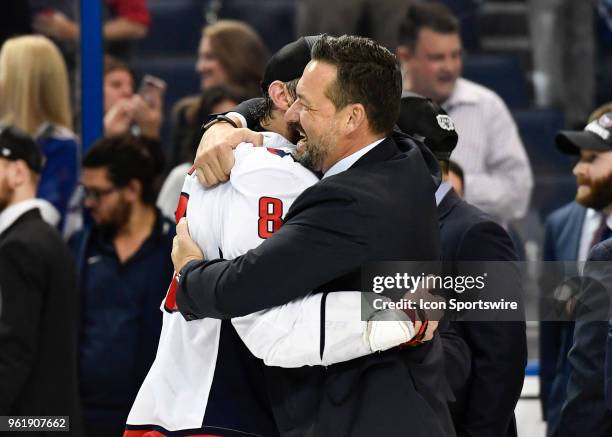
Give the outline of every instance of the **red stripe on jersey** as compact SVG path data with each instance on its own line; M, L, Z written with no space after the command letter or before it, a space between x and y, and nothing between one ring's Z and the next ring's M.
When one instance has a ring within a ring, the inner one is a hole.
M190 175L191 175L195 172L196 168L196 167L194 164L189 170L187 174Z
M165 301L164 306L166 310L170 312L179 310L176 303L176 296L178 285L177 275L175 271L172 280L167 292Z
M125 430L123 437L166 437L166 435L162 433L157 431L145 430ZM222 436L207 434L188 434L183 437L220 437Z
M189 198L189 194L187 193L181 192L176 210L175 211L175 220L177 225L181 218L186 217L186 214L187 206Z

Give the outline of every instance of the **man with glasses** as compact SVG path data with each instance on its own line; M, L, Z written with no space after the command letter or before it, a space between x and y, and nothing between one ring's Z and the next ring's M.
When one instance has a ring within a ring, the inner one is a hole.
M70 240L80 275L81 296L80 365L80 385L86 437L122 435L124 424L135 396L155 356L162 320L159 306L166 290L167 278L172 276L173 268L169 255L175 231L174 225L155 208L158 178L163 168L162 154L158 143L130 136L121 136L99 140L84 157L81 179L84 195L84 206L90 211L94 224Z

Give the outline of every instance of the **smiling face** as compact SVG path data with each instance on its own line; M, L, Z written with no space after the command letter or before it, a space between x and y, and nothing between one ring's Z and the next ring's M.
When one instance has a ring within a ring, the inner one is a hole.
M229 80L227 72L214 52L209 38L204 36L201 40L198 51L198 59L196 65L196 71L201 75L201 89L202 91L208 88L226 84Z
M428 28L424 28L419 31L419 36L413 51L409 51L404 60L404 65L407 70L411 83L411 91L426 96L439 103L446 101L452 93L456 82L461 73L462 67L462 47L459 33L438 33Z
M592 150L581 150L580 160L574 168L573 172L577 179L577 183L578 187L576 197L576 201L582 205L588 207L598 210L604 209L612 205L612 151L601 152Z
M332 101L327 97L326 92L334 83L336 79L336 67L322 61L311 61L305 69L304 73L297 86L297 98L285 115L285 121L297 129L301 137L297 144L296 159L309 169L316 171L326 171L334 161L336 149L336 140L338 136L338 124L341 111L337 111Z

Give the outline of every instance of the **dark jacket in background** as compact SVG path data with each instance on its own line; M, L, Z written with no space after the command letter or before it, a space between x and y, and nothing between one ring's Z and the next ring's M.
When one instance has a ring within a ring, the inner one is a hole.
M521 321L457 321L450 324L468 344L471 354L471 369L469 379L463 388L455 392L456 401L451 404L451 411L458 436L483 437L508 437L517 435L514 411L522 390L527 354L525 323ZM453 275L466 275L470 265L462 265L460 261L516 261L516 255L512 241L505 230L494 222L492 218L477 208L465 202L451 189L442 200L438 208L440 219L440 235L442 246L443 273ZM519 275L504 276L505 280L515 280L510 284L502 285L505 300L521 300L522 288ZM489 275L487 287L499 288L493 282L495 275Z
M573 335L574 323L562 321L541 321L540 326L539 343L540 365L540 393L544 418L547 422L547 436L554 436L558 434L562 406L566 399L566 389L569 376L569 366L567 357L573 342ZM583 224L587 209L575 202L571 202L550 214L545 223L545 233L543 247L543 261L577 261ZM552 288L558 284L549 284L543 281L541 285L543 296L550 296Z
M77 334L79 301L73 260L68 249L57 232L42 220L39 210L33 209L23 213L0 237L0 415L70 416L70 432L61 435L81 436L77 381ZM35 433L19 432L24 436L44 436L57 434L43 432Z
M113 426L122 429L135 397L155 357L162 321L160 306L173 274L173 268L170 256L176 226L158 212L152 233L133 256L122 264L117 257L111 236L103 232L99 228L87 229L75 235L71 241L71 246L79 268L82 302L79 353L80 384L83 413L86 425Z
M607 437L612 435L612 411L606 407L605 391L610 389L605 382L606 346L609 328L608 322L612 290L612 239L593 247L584 269L586 280L583 284L584 289L580 298L581 304L588 306L589 310L585 314L577 313L574 328L573 344L568 354L569 376L567 391L567 399L562 409L559 430L559 437L570 437L582 435L592 437ZM610 351L608 355L608 364L610 360Z

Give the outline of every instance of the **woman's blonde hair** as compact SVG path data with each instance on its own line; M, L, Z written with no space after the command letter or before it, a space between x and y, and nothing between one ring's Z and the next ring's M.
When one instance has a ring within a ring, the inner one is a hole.
M68 72L64 60L58 48L47 37L36 35L28 35L8 39L0 51L0 122L12 125L34 135L42 123L46 122L65 127L72 130L72 116L70 104Z

